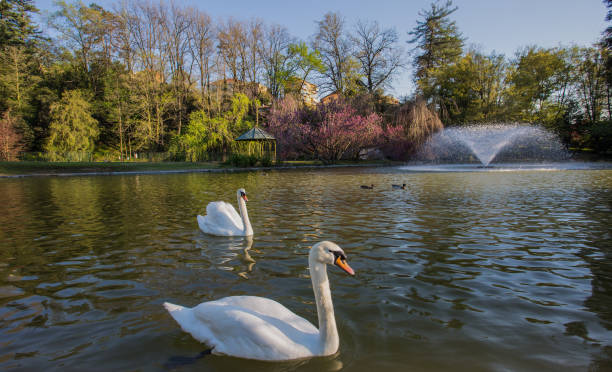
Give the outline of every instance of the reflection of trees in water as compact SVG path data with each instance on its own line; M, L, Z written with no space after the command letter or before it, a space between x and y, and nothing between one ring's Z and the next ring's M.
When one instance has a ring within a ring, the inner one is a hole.
M132 289L148 275L148 271L141 269L156 260L155 253L161 242L167 242L178 223L180 213L173 206L179 193L181 179L171 177L115 176L109 177L54 177L20 180L2 183L0 189L0 202L8 208L0 217L2 228L0 257L7 265L0 268L1 280L8 278L27 278L23 280L12 280L11 287L15 295L2 299L1 306L11 301L17 305L35 295L51 300L44 302L51 312L61 311L66 306L84 306L77 313L91 308L112 310L115 302L120 302L120 291ZM55 301L65 303L61 307Z
M590 247L581 249L578 255L588 264L592 275L591 284L591 296L586 299L584 304L588 309L599 317L601 325L612 332L612 238L610 227L612 223L612 191L608 190L599 190L600 193L606 193L606 196L599 196L596 203L591 199L586 203L582 212L590 223L584 230L585 238ZM601 355L595 356L589 370L612 370L612 346L608 345L603 347ZM599 204L600 200L605 200L605 204Z
M607 205L585 205L583 212L590 222L589 227L583 231L588 236L587 240L589 241L592 248L588 249L581 249L580 255L589 266L592 274L592 278L591 282L592 290L591 296L584 302L586 306L600 317L602 325L608 330L612 330L612 279L612 237L610 229L612 221L610 217L612 210L612 192L608 191Z
M437 300L442 293L451 293L455 296L460 295L454 298L455 308L472 308L468 303L471 298L469 286L465 281L477 280L482 273L476 258L463 259L457 258L457 254L472 254L469 249L459 248L460 244L467 245L471 243L483 245L488 243L484 241L473 242L471 235L475 233L479 240L485 237L477 232L483 228L480 216L475 215L473 208L467 208L465 204L478 204L483 196L477 194L468 189L462 190L460 185L442 182L432 185L428 179L418 178L413 181L411 191L417 208L409 208L412 212L412 217L409 222L404 222L398 227L404 230L424 232L414 236L419 248L411 254L412 258L417 257L420 268L414 277L424 284L421 290L432 292L418 294L422 296ZM453 210L452 214L448 214L448 210Z

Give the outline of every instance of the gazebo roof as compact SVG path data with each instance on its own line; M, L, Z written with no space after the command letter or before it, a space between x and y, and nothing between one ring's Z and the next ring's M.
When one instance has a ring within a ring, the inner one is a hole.
M240 135L237 139L236 137L236 141L249 141L270 140L275 140L275 138L271 135L263 130L257 127L255 127Z

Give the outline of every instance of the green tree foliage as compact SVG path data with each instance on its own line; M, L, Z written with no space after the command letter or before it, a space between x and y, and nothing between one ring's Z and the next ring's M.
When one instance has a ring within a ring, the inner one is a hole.
M465 123L488 122L502 120L505 114L504 110L503 97L506 88L505 83L507 65L502 55L493 55L487 56L475 51L470 51L463 56L455 63L433 70L432 78L437 81L437 87L428 86L424 92L425 96L438 96L440 101L446 103L442 106L446 109L444 116L449 123L460 124ZM436 90L431 93L429 89Z
M455 63L461 57L463 45L463 39L455 24L449 17L458 9L452 5L452 1L448 0L443 4L436 2L431 4L430 9L421 11L415 28L408 34L414 37L408 42L415 45L415 56L413 64L415 69L415 77L417 85L417 93L422 94L427 101L434 104L438 108L441 118L446 119L452 104L441 92L443 81L439 80L439 70Z
M202 151L221 152L231 148L233 139L254 125L267 125L271 107L291 93L300 108L303 91L314 92L310 82L318 83L319 93L339 92L356 111L342 110L364 116L377 113L384 129L396 120L397 101L385 94L394 73L407 61L401 61L395 30L365 20L350 27L339 13L329 13L316 22L312 45L296 39L281 25L268 26L259 20L231 20L216 22L204 13L173 2L124 2L111 10L77 0L60 0L47 20L53 39L42 38L33 19L37 11L32 0L0 0L0 112L10 111L25 150L54 152L91 151L110 154L109 158L133 158L133 153L174 151L177 157L202 158ZM494 121L523 121L541 123L563 134L563 139L601 150L597 143L606 143L611 111L612 67L609 38L592 47L522 48L514 58L463 50L464 41L452 17L457 8L451 1L438 0L420 13L415 27L409 34L409 42L414 48L416 97L423 97L428 110L433 110L446 125ZM604 0L609 11L612 0ZM224 90L218 81L227 82Z
M233 122L238 131L240 130L239 126L242 125L244 119L248 111L250 103L249 98L245 94L241 93L237 93L232 97L231 102L231 110L226 113L226 117Z
M31 123L36 111L30 104L40 79L41 54L40 49L43 41L40 37L40 32L32 19L32 15L38 11L30 0L0 0L0 112L10 110L13 118L18 118L23 136L23 145L28 148L33 140L30 127L24 120Z
M211 156L216 157L220 154L230 149L234 144L234 139L253 125L253 123L247 120L247 114L251 103L246 95L242 93L236 93L231 100L231 109L222 116L210 117L204 110L200 110L192 112L184 134L178 135L173 138L170 145L170 152L175 159L184 159L190 161L199 161L210 160Z
M509 79L510 85L507 100L513 107L518 120L529 122L553 123L562 118L568 95L568 88L572 78L569 73L571 69L568 51L561 48L548 49L533 47L528 47L517 53L517 61Z
M321 59L320 53L317 49L310 50L305 42L300 42L289 45L289 53L292 57L289 64L289 71L290 73L284 84L285 93L293 93L299 96L299 94L302 90L308 79L314 73L325 74L326 68Z
M26 109L26 105L29 99L31 91L35 86L38 79L36 72L36 61L33 55L27 47L23 45L8 45L1 48L0 59L0 91L1 95L0 102L0 109L4 110L11 108L19 112Z
M81 91L77 90L72 90L64 93L61 100L51 106L51 114L50 133L45 148L54 160L72 156L73 153L87 153L93 151L95 143L99 133L98 122L91 116L90 105L86 100Z
M603 45L608 49L612 48L612 26L608 26L604 31L603 34L604 38L603 41ZM612 0L603 0L603 2L608 10L604 19L608 22L612 21Z
M87 6L80 1L72 3L68 3L63 0L60 0L55 3L60 9L50 16L50 25L62 35L62 39L68 48L73 48L80 60L83 73L87 74L90 70L90 65L93 53L99 48L104 37L105 29L103 19L105 12L98 6L94 4Z
M189 161L201 161L208 160L209 153L218 153L223 151L228 145L232 139L229 122L226 118L221 117L209 118L203 110L192 112L185 133L177 138L178 144L174 145L178 147L179 151L184 151L185 159Z
M34 5L32 0L0 0L0 48L10 45L24 45L33 39L39 32L31 17L32 12L37 14L38 10Z
M576 70L576 85L578 98L584 108L585 118L591 122L597 122L601 120L605 108L608 113L607 119L610 120L610 90L606 83L606 71L607 49L583 48L579 52L581 62Z
M414 37L408 42L415 45L415 49L418 51L414 60L415 74L417 81L426 80L434 69L453 63L462 55L463 39L457 28L456 23L449 18L458 8L453 6L451 0L449 0L442 4L435 2L430 5L430 9L422 10L419 14L416 27L408 34Z
M134 133L134 124L133 119L135 111L133 102L134 98L130 78L122 65L118 63L114 63L111 67L106 70L101 98L96 101L98 108L99 117L104 118L104 125L100 125L101 129L100 137L102 142L108 147L113 147L113 145L118 145L119 154L121 159L127 159L130 155L129 146L135 138Z

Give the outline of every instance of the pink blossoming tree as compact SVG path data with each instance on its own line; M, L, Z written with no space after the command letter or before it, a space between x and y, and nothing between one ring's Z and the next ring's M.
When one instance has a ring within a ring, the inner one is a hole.
M274 134L279 144L281 157L288 158L308 157L321 160L325 162L334 162L338 160L356 158L362 148L376 146L383 137L380 116L374 113L366 115L359 115L351 105L341 99L324 104L319 104L315 108L299 107L292 98L285 98L273 107L268 118L268 130Z

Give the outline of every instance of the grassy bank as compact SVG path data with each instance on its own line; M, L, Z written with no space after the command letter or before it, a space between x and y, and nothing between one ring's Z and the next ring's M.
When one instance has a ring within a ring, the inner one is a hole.
M229 165L218 162L53 162L31 161L19 161L17 162L0 162L0 176L33 175L81 174L123 172L145 172L168 171L194 171L208 169L228 170L235 168ZM303 161L286 161L281 164L270 167L273 168L326 166L323 162L315 160L307 160ZM333 166L374 166L391 165L395 163L384 161L340 161Z
M184 162L52 162L30 161L21 161L17 162L0 162L0 175L36 175L70 173L93 173L159 171L182 170L213 169L220 167L219 163L211 162L200 163Z

